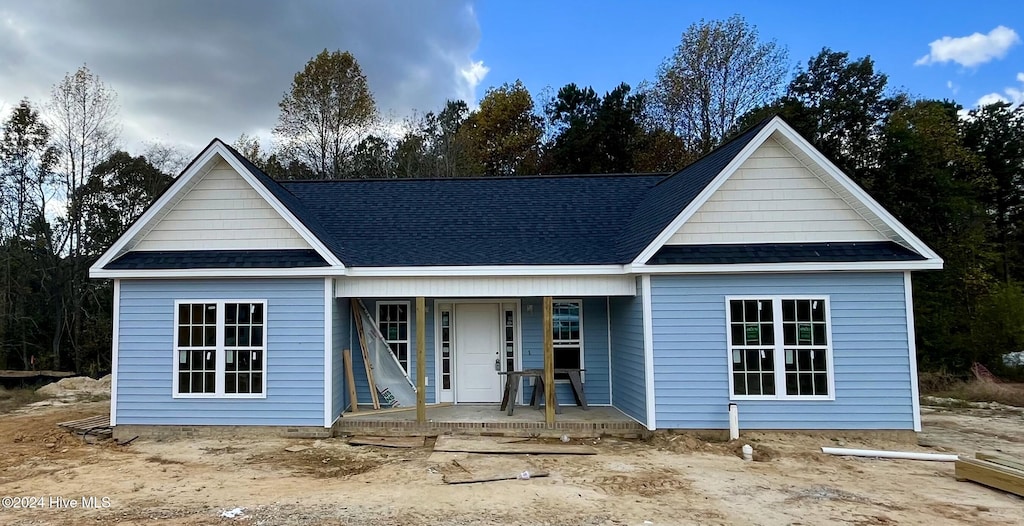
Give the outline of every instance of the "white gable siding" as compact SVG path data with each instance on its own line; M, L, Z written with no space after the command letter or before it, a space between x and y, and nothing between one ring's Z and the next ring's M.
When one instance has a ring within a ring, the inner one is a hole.
M216 249L227 250L250 249L309 249L309 244L229 165L223 159L197 183L136 245L135 250L205 250Z
M768 138L670 239L668 244L755 243L854 241L883 241L889 239L866 221L846 202L773 138Z

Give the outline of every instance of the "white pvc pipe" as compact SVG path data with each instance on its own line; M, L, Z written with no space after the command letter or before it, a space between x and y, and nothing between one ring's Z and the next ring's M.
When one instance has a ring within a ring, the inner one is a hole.
M958 461L958 455L926 453L876 450L854 449L823 447L821 449L823 453L833 455L868 457L932 461L949 462Z
M736 403L730 403L728 407L729 413L730 440L737 440L739 437L738 408Z

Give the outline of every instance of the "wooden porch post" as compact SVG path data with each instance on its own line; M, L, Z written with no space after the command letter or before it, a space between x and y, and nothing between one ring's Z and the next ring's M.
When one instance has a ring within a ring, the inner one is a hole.
M423 426L426 422L426 395L426 361L425 338L425 297L416 297L416 304L416 413L417 423Z
M545 417L546 423L549 427L554 425L555 419L555 407L553 403L555 386L554 381L553 332L552 334L553 320L553 308L551 295L543 297L543 351L545 399Z

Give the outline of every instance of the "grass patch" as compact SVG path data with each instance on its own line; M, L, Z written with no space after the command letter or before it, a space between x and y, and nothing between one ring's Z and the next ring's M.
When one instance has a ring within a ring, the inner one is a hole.
M32 403L43 400L47 397L38 394L34 389L30 388L6 389L0 388L0 414L8 413Z
M1024 407L1024 385L1020 384L996 383L973 379L966 381L949 377L943 379L939 373L930 373L928 378L920 383L922 393L933 397L947 398L969 402L994 402L1017 407ZM948 407L956 407L956 402L951 402Z

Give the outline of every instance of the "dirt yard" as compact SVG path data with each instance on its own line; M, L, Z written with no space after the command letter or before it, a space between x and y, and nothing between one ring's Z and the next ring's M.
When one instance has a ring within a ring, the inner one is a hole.
M658 435L649 441L591 440L573 442L593 445L600 453L592 456L542 455L489 455L433 452L430 447L403 449L348 445L344 439L316 440L273 439L148 441L138 440L125 447L108 442L89 445L55 426L57 422L100 414L108 409L103 401L31 408L0 416L0 497L20 498L21 505L37 501L34 509L10 509L16 500L2 499L0 525L68 524L265 525L335 524L339 525L622 524L855 524L859 525L1024 524L1024 499L966 482L954 481L952 463L831 457L818 453L820 445L965 453L998 450L1024 459L1024 410L1006 407L950 409L926 406L921 447L845 437L803 436L762 433L745 434L739 444L710 443L685 435ZM443 475L534 472L549 471L549 477L446 486ZM757 461L745 463L737 454L743 442L755 446ZM95 508L81 509L82 498L96 497ZM307 445L304 451L288 452L286 446Z

